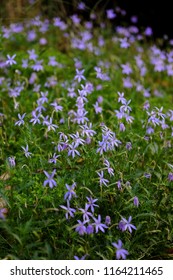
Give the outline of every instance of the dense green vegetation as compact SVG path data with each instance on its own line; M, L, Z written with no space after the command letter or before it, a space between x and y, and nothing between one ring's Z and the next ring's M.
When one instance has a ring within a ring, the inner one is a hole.
M173 158L172 154L173 122L172 96L173 56L171 45L165 50L161 50L157 42L153 43L149 28L141 33L134 27L116 27L112 30L110 23L115 11L107 11L107 19L103 22L97 20L97 16L92 13L90 21L84 21L80 16L81 6L78 15L74 15L66 22L59 18L48 20L39 16L24 22L2 26L0 37L0 259L48 259L67 260L76 258L97 259L158 259L172 259L173 235Z

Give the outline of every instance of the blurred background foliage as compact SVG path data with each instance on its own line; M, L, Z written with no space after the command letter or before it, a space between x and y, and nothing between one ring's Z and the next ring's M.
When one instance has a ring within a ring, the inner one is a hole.
M116 0L111 1L99 0L94 1L90 0L81 1L73 0L1 0L1 5L0 9L1 15L1 21L6 23L19 21L24 19L33 17L39 14L47 16L49 18L57 16L66 17L78 11L78 5L80 2L84 2L86 6L86 10L80 12L86 17L92 12L102 12L106 9L110 7L116 6L117 2Z
M81 2L85 3L85 10L80 10L80 14L87 20L91 13L96 13L98 17L101 17L103 20L106 15L106 10L114 8L118 6L122 9L127 12L125 16L121 17L116 17L115 21L119 24L128 25L131 23L131 16L138 16L138 20L137 27L144 27L151 26L154 32L154 36L158 37L162 37L166 35L173 39L173 31L171 23L172 21L172 14L171 1L165 0L164 2L162 1L140 0L94 0L0 0L0 18L1 22L7 24L15 22L19 22L19 20L27 19L32 18L40 14L50 19L58 16L65 19L71 15L79 12L78 6Z

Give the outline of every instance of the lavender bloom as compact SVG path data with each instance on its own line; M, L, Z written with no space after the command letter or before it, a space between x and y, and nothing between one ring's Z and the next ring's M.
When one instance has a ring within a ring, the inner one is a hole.
M132 145L131 142L127 142L126 144L126 148L127 150L131 150L132 149Z
M82 133L81 131L82 136L83 136L87 135L85 136L90 137L95 136L93 135L97 133L93 130L92 129L92 123L89 123L89 125L86 124L82 126L79 127L82 128Z
M113 168L110 167L110 165L109 161L105 159L104 162L104 164L107 168L107 170L110 175L110 176L114 176L114 172Z
M86 197L88 201L87 205L91 208L92 213L94 213L94 207L100 207L96 204L94 203L99 199L94 199L91 197Z
M101 113L102 113L102 107L100 107L98 102L97 102L92 106L94 106L95 112L96 114Z
M116 252L116 258L117 260L121 259L121 258L125 260L127 255L129 255L128 251L122 248L122 244L123 245L121 240L118 240L118 243L112 243L113 246L117 249Z
M125 112L127 112L129 115L130 111L132 111L131 107L127 105L129 105L131 101L132 100L127 101L127 99L124 104L120 107L120 111L124 113Z
M85 259L87 255L85 255L80 258L79 257L75 255L74 258L76 260L84 260Z
M122 188L122 184L121 186L122 182L123 181L119 180L117 182L117 186L120 191Z
M68 88L68 96L72 98L76 97L76 92L75 94L74 88Z
M94 232L94 228L92 224L89 224L86 228L86 233L89 234L93 234Z
M38 72L39 71L43 70L43 68L42 64L43 60L39 60L41 61L35 61L35 64L32 66L31 67L33 70Z
M76 147L75 148L75 143L71 144L72 145L69 144L68 148L69 148L68 152L68 156L72 156L74 158L76 154L79 156L80 156L80 153L75 149Z
M6 208L1 208L0 211L0 219L5 220L6 216L6 215L8 211Z
M74 190L76 186L76 183L73 183L71 186L67 184L65 184L68 191L66 192L64 196L64 200L67 200L68 198L69 202L72 198L73 197L77 197L77 196Z
M137 196L135 196L133 200L133 202L134 206L138 207L139 205L139 200Z
M43 186L47 186L45 185L49 184L49 187L52 188L58 184L56 182L53 178L56 172L55 168L52 173L52 174L47 173L49 172L43 171L45 175L46 175L48 179L45 180L43 184Z
M80 220L76 220L78 221L78 225L77 223L75 231L79 233L79 235L84 235L86 232L86 226L84 224L88 221L81 222Z
M126 88L132 88L133 86L133 85L129 77L125 78L123 78L123 86Z
M73 22L75 25L79 25L80 21L80 18L75 14L71 16L71 18Z
M78 80L78 82L81 82L81 80L86 80L86 79L83 75L83 74L85 70L80 70L76 69L76 75L74 79L74 80Z
M37 36L36 32L33 30L29 30L27 33L27 41L31 42L35 40Z
M168 175L168 179L169 181L173 181L173 173L170 172Z
M22 146L22 148L24 151L25 157L28 157L26 158L31 157L32 153L28 151L28 145L26 145L26 148Z
M14 55L10 57L10 55L7 55L8 60L7 58L6 63L6 64L12 66L10 65L16 64L16 61L13 59L17 56L16 55L15 53Z
M52 158L48 160L50 161L47 162L56 164L58 156L59 158L60 156L61 155L56 155L56 153L54 153Z
M89 121L87 117L85 117L88 112L83 108L79 108L77 111L77 113L75 112L73 112L74 116L73 122L77 122L79 124L83 123L82 124L88 121Z
M111 219L110 216L106 216L105 221L105 223L108 227L111 223Z
M144 173L144 177L148 179L152 178L151 177L151 174L149 173Z
M29 59L32 60L36 61L35 60L37 59L38 55L36 54L34 49L30 50L27 51L29 55Z
M68 199L67 202L67 207L62 205L59 206L64 209L65 211L66 209L66 215L65 213L66 219L69 219L69 214L70 216L70 217L74 217L74 213L77 211L73 208L70 208L70 203Z
M58 112L63 110L63 107L57 104L57 102L53 102L55 103L52 103L49 105L53 106L55 111Z
M88 221L91 219L88 217L93 217L92 213L88 212L88 210L90 206L90 204L89 206L86 202L85 207L85 209L81 208L78 209L83 213L83 219L84 221Z
M15 122L16 123L14 124L19 126L24 124L24 120L23 120L26 114L25 112L22 116L19 114L18 115L19 121Z
M124 123L121 122L119 125L119 130L121 131L125 131L126 129L126 128L124 124Z
M81 138L80 139L79 132L76 132L76 134L69 134L69 136L75 141L71 144L75 146L73 147L76 148L80 145L83 145L85 142L85 140Z
M131 233L132 233L132 229L136 230L137 229L134 225L130 223L132 219L132 218L130 215L127 221L125 218L120 219L122 220L120 221L118 226L121 231L125 231L127 230Z
M55 57L54 56L50 56L49 59L48 65L53 66L53 67L58 65L58 64Z
M44 121L44 124L48 127L48 131L52 130L55 131L56 129L57 127L58 129L58 126L52 123L52 119L51 116L49 121Z
M28 60L26 59L22 59L22 68L26 69L27 67L28 69Z
M10 166L10 167L14 167L16 165L15 158L16 157L11 156L13 157L9 157L8 159Z
M151 27L147 27L144 32L146 36L152 36L153 34L152 28Z
M80 2L78 5L78 9L81 10L85 10L86 7L84 2Z
M42 92L40 92L41 96L38 100L40 104L48 103L48 97L47 99L48 91L44 92L40 91Z
M103 171L99 172L101 173L97 172L97 173L99 176L100 186L102 186L104 184L106 187L108 182L109 184L109 180L108 180L102 177L104 176Z
M128 41L127 42L127 38L123 38L119 40L120 42L120 47L123 48L128 48L130 45Z
M33 111L32 114L33 118L29 121L35 125L37 123L39 123L40 125L41 122L39 118L40 116L40 112L37 116L36 113L36 111Z
M130 67L129 63L125 64L121 64L122 69L122 73L125 74L129 75L130 74L133 72L131 66Z
M105 224L101 223L101 215L98 215L98 219L97 220L94 216L93 218L95 222L95 223L92 224L95 226L96 233L98 233L99 230L103 232L105 232L105 229L108 228Z
M106 10L107 18L109 19L113 19L117 16L116 15L113 10L114 9L108 9L110 10Z
M118 102L121 102L122 104L126 104L126 99L124 97L124 93L122 92L123 93L118 92L119 98L118 97Z

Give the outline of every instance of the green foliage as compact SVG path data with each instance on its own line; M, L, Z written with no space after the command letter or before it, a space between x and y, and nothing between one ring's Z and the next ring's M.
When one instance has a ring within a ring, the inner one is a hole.
M148 117L143 107L145 97L134 89L123 88L121 63L128 62L133 66L135 62L136 49L141 47L140 43L136 42L127 51L112 43L112 31L96 28L92 31L94 35L92 41L94 46L101 34L105 41L99 60L105 63L110 61L109 74L111 81L99 81L96 77L94 69L98 62L98 58L93 52L71 48L70 39L64 40L63 32L51 25L51 31L44 35L48 42L46 46L40 45L37 40L29 43L23 40L24 32L16 35L13 40L2 38L3 49L0 54L4 57L8 54L16 53L17 66L13 65L8 69L8 74L13 88L17 80L25 85L19 97L10 98L5 82L1 87L1 101L0 110L3 114L0 130L1 145L0 158L0 195L2 206L8 209L5 220L0 219L0 259L73 259L75 255L87 255L89 259L115 259L115 251L111 243L121 239L125 247L129 252L128 259L172 259L172 255L167 253L167 248L173 248L173 208L172 181L168 180L168 175L173 169L171 144L172 140L171 131L161 131L160 127L156 127L154 132L147 140L145 137ZM67 150L62 151L55 164L50 164L48 160L53 156L55 147L59 139L58 132L69 134L81 132L81 128L70 120L69 111L75 108L75 102L67 96L67 89L73 83L75 74L74 58L78 58L84 67L86 79L94 85L94 89L86 104L87 116L92 122L96 135L92 137L91 144L79 147L80 156L68 157ZM20 60L28 58L27 49L35 49L40 59L44 60L44 71L37 72L37 84L41 84L41 90L45 92L45 84L47 77L52 76L58 81L55 87L49 87L49 104L57 100L63 107L63 111L56 112L45 103L46 114L52 117L55 124L59 126L56 132L46 130L45 126L39 124L35 127L30 121L32 116L31 112L36 108L39 95L33 88L29 81L32 71L31 66L23 70ZM95 217L101 213L103 223L106 216L111 216L111 223L105 233L99 232L94 234L81 236L75 231L77 220L83 219L79 209L85 207L86 199L90 196L98 199L97 203L99 207L95 209ZM171 91L168 85L172 85L171 77L162 77L166 84L160 82L160 73L150 70L146 75L144 80L134 65L132 80L139 80L146 88L150 87L152 93L156 88L164 94L161 98L151 95L150 100L151 110L162 105L165 113L169 111L172 98ZM118 110L119 106L117 92L125 92L128 101L130 98L134 123L128 124L125 131L119 131L119 121L115 116L114 110ZM121 145L114 150L107 151L104 155L97 154L98 143L102 137L101 125L103 122L115 133L117 138L121 141ZM65 204L64 196L66 192L65 184L71 185L76 182L76 191L77 197L72 199L70 206L76 209L75 218L66 219L64 210L60 206ZM123 216L128 219L129 215L133 218L132 222L138 228L131 233L127 231L121 232L118 228L118 224ZM42 186L45 179L44 171L50 173L56 168L56 187ZM103 113L95 114L93 105L101 94L103 98ZM144 42L142 47L143 51L142 56L149 70L151 66L149 62L148 44ZM107 186L100 186L97 172L105 170L105 178L110 181ZM48 56L55 56L57 61L64 65L62 69L58 67L52 68L48 63ZM115 173L111 178L106 172L103 163L105 158L108 159ZM18 118L18 113L26 113L25 124L21 126L14 125ZM76 29L68 29L71 38L77 36L79 30L84 31L82 25ZM26 158L22 149L28 144L32 156ZM16 165L11 167L8 160L11 155L15 157ZM133 200L136 195L139 200L139 207L134 206ZM126 148L126 142L131 142L132 146L131 151ZM95 88L101 83L103 88L99 91ZM66 119L63 124L58 123L61 118ZM121 180L121 188L117 188L117 182ZM144 175L149 172L150 178ZM160 132L164 133L161 138ZM66 82L65 86L61 85Z

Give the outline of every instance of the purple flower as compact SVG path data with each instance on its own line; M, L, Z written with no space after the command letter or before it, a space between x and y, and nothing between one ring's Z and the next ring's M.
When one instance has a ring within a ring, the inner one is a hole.
M76 260L84 260L85 259L87 255L85 255L80 258L79 257L75 255L74 258Z
M16 64L16 61L13 59L17 56L16 55L15 53L14 55L10 57L10 55L7 55L8 60L7 58L6 63L6 64L12 66L10 65Z
M121 122L119 125L119 130L121 131L125 131L126 129L126 128L124 124L124 123Z
M123 93L118 92L119 98L118 97L118 102L121 102L122 104L126 104L126 99L124 97L124 93L122 92Z
M32 153L28 151L28 145L26 145L26 148L22 146L22 148L24 151L25 157L28 157L26 158L31 157Z
M83 75L83 74L85 70L80 70L76 69L76 77L75 75L74 80L78 80L78 82L81 82L81 80L86 80L86 79Z
M69 135L74 141L75 142L72 142L72 146L73 144L75 149L76 148L80 145L84 145L85 141L84 139L80 138L79 133L80 132L76 132L76 134L69 134Z
M151 177L151 174L149 173L144 173L144 177L148 179L152 178Z
M16 165L15 158L14 156L10 157L8 159L10 166L10 167L14 167Z
M150 36L154 33L153 32L151 27L147 27L144 32L146 36Z
M97 102L92 106L94 106L95 112L96 114L101 113L102 113L102 107L100 107L98 102Z
M68 191L65 193L64 198L66 201L68 198L69 202L72 198L73 197L77 197L75 191L74 190L76 186L76 183L73 183L71 186L67 184L66 183L66 187Z
M94 213L94 207L100 207L96 204L94 203L99 199L94 199L91 197L86 197L88 201L87 205L91 208L92 213Z
M109 19L113 19L117 16L116 15L113 10L114 9L108 9L110 10L106 10L107 18Z
M81 10L85 10L86 7L84 2L80 2L78 5L78 9Z
M52 173L52 174L47 173L49 172L43 171L45 175L46 175L48 179L45 180L43 184L43 186L47 186L45 185L49 184L49 187L52 188L57 185L57 184L53 178L56 172L55 168Z
M136 195L133 199L133 202L134 206L138 207L139 205L139 200L137 196Z
M41 61L35 61L35 64L32 66L31 67L33 70L38 72L39 71L43 70L43 68L42 64L43 60L39 60Z
M40 114L40 112L37 116L36 113L36 111L33 111L32 114L33 118L29 121L31 122L35 125L37 123L41 124L40 123L40 118L39 120Z
M54 153L52 158L48 160L50 161L47 162L56 164L58 156L59 158L60 156L61 155L56 155L56 153Z
M26 114L25 112L22 116L19 114L18 115L19 121L15 122L16 123L14 124L19 126L24 124L24 120L23 120Z
M168 179L169 181L173 181L173 173L170 172L168 175Z
M121 231L125 231L127 230L131 233L132 233L132 229L136 230L136 227L132 224L130 223L132 219L132 218L130 215L127 221L125 218L120 219L122 220L120 221L118 226Z
M83 219L84 221L88 221L91 219L88 217L93 217L92 213L88 212L88 210L90 206L90 204L89 206L86 202L85 207L85 209L81 208L78 209L83 213Z
M73 208L70 208L70 203L68 199L67 202L67 207L63 205L60 205L60 207L64 209L65 211L66 209L66 215L65 213L66 219L69 219L69 214L70 216L70 217L74 217L74 213L77 211Z
M105 221L105 223L108 227L111 223L111 219L110 216L106 216Z
M31 50L29 50L27 51L29 55L29 59L32 60L36 60L38 56L35 52L35 50L33 49Z
M71 18L73 22L75 25L79 25L80 21L81 21L79 17L75 14L71 16Z
M103 177L104 175L102 170L99 174L99 172L96 173L99 175L100 186L102 186L104 184L106 187L107 185L109 182L110 181L106 179Z
M82 128L82 133L81 131L82 136L83 136L87 135L85 136L90 137L95 136L93 135L97 133L93 130L92 129L92 123L89 123L89 125L87 124L85 124L79 127Z
M128 75L132 73L132 69L130 65L129 64L129 63L125 64L121 64L122 69L122 73L125 74L127 74Z
M1 208L0 211L0 219L5 220L7 212L8 212L7 208Z
M128 41L127 42L127 38L123 38L121 39L120 40L120 47L123 48L128 48L130 45Z
M54 107L54 109L56 112L64 110L63 109L63 107L57 104L56 100L55 102L50 104L50 105Z
M81 222L80 220L76 220L78 221L78 225L77 223L75 231L79 233L79 235L84 235L86 232L86 226L84 224L88 221Z
M131 142L127 142L126 144L126 148L127 150L131 150L132 149L132 145Z
M117 260L122 259L124 259L125 260L127 255L129 255L128 251L122 248L123 245L121 240L118 240L118 243L112 243L113 246L117 249L116 252L116 258Z
M107 225L106 225L102 223L101 222L101 215L98 215L98 219L97 220L94 216L93 218L95 222L95 223L92 224L95 226L96 233L98 233L99 230L103 232L105 232L105 229L108 228Z
M69 144L68 156L72 156L74 158L76 154L79 156L80 156L80 154L75 148L75 143L71 144L72 145Z
M58 129L58 126L52 123L52 119L51 116L49 122L48 120L44 121L44 123L47 127L49 132L51 130L55 131L56 129L57 127Z
M104 159L104 164L107 168L107 170L110 176L114 176L114 172L113 168L110 167L110 164L108 160Z
M93 234L94 232L94 228L92 224L89 224L86 228L86 233L89 234Z

